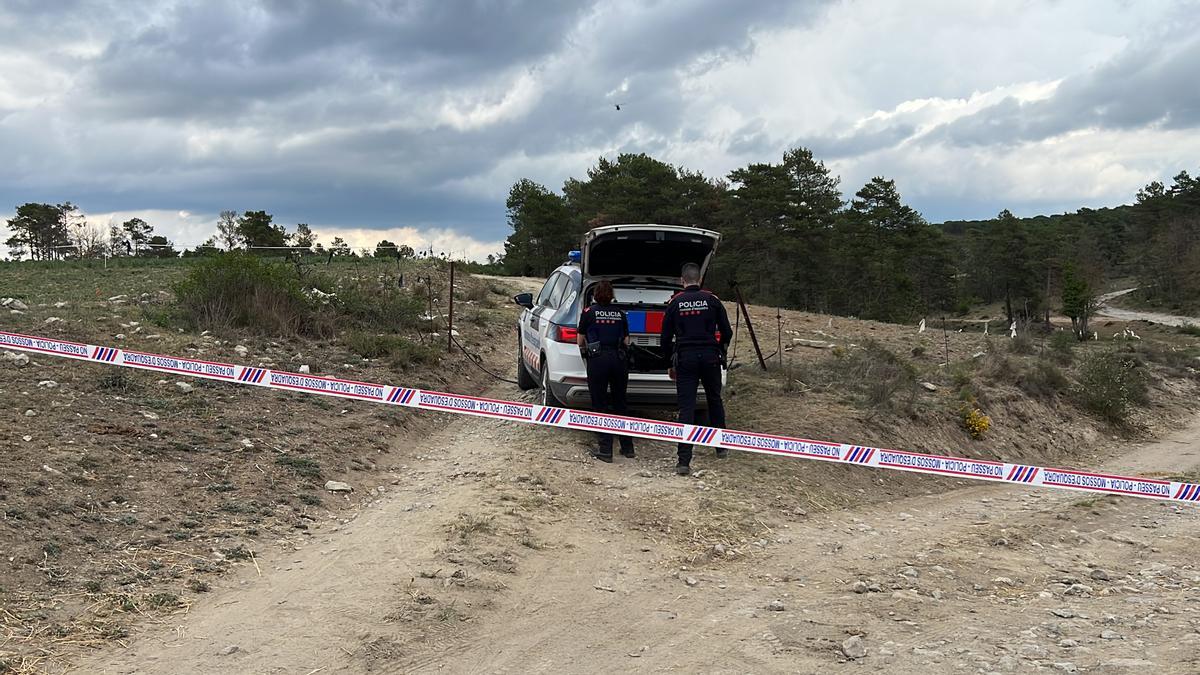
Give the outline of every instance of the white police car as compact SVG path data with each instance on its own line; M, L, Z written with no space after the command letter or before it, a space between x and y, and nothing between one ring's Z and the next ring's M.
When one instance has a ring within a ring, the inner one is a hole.
M571 251L571 259L555 270L538 294L522 293L513 298L523 309L518 324L517 380L522 389L541 388L543 405L574 407L590 406L585 364L579 352L576 327L583 308L590 304L596 283L606 279L614 285L616 305L626 311L630 327L632 361L627 392L628 402L635 406L675 406L675 385L668 375L669 362L660 351L660 332L666 305L680 288L680 271L685 262L697 263L703 276L721 238L717 232L692 227L650 224L630 224L598 227L585 234L580 251ZM703 388L699 389L698 406L704 407Z

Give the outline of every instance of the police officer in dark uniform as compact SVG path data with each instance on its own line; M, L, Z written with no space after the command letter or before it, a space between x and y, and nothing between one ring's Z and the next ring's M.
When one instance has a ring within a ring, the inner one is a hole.
M627 414L626 393L628 381L627 353L629 337L628 321L624 311L612 306L614 291L610 281L600 281L593 295L594 302L583 311L578 327L578 343L585 360L592 407L599 412ZM612 449L613 441L612 434L600 432L598 436L598 447L591 455L601 461L611 463L613 459ZM620 435L621 455L628 458L636 457L632 437Z
M721 375L727 347L732 337L732 330L724 306L714 294L700 288L700 267L692 262L682 267L681 280L684 290L673 297L669 304L662 324L661 343L664 355L672 360L671 377L675 380L679 409L678 422L689 424L694 422L698 384L703 384L707 399L710 425L717 428L725 428L725 413L721 396ZM689 475L692 456L692 444L681 442L678 446L678 463L675 472L680 475ZM719 447L717 457L723 457L728 453Z

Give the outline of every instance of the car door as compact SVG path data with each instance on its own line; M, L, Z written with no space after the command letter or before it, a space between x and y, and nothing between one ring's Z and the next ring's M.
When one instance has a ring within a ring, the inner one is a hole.
M534 301L534 307L523 310L521 322L522 342L522 355L530 372L540 373L540 366L539 362L546 321L542 319L542 315L547 312L548 303L555 286L560 280L563 274L556 272L548 279Z

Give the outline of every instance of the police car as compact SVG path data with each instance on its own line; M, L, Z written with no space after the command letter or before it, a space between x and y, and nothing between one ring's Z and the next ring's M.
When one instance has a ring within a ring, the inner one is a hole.
M523 309L517 324L517 380L522 390L540 388L543 405L566 407L588 407L590 403L585 366L577 344L577 326L583 308L591 304L594 288L601 280L609 280L615 288L615 305L626 311L631 335L631 359L627 396L631 407L668 407L676 404L675 384L668 376L669 361L661 352L660 333L665 310L672 296L681 290L679 277L683 263L699 263L703 276L721 238L718 232L691 227L653 224L628 224L598 227L585 234L580 251L572 251L569 260L554 271L537 294L523 293L513 298ZM704 408L702 388L697 405Z

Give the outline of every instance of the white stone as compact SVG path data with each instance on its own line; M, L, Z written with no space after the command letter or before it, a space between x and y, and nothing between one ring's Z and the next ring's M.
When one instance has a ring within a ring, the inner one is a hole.
M22 367L29 364L29 358L28 354L5 351L3 354L3 360L10 363L16 367Z
M332 492L352 492L353 488L348 483L329 480L325 485L325 490Z
M841 649L843 654L848 658L853 659L859 659L867 656L867 651L863 639L859 636L855 635L850 637L842 643Z
M38 382L37 386L38 388L51 389L58 387L58 382L51 380L46 380Z
M299 373L305 374L309 374L311 372L310 367L310 366L306 364L307 365L302 365L298 368Z
M186 393L191 393L194 389L193 385L186 382L176 382L175 385L181 392Z

